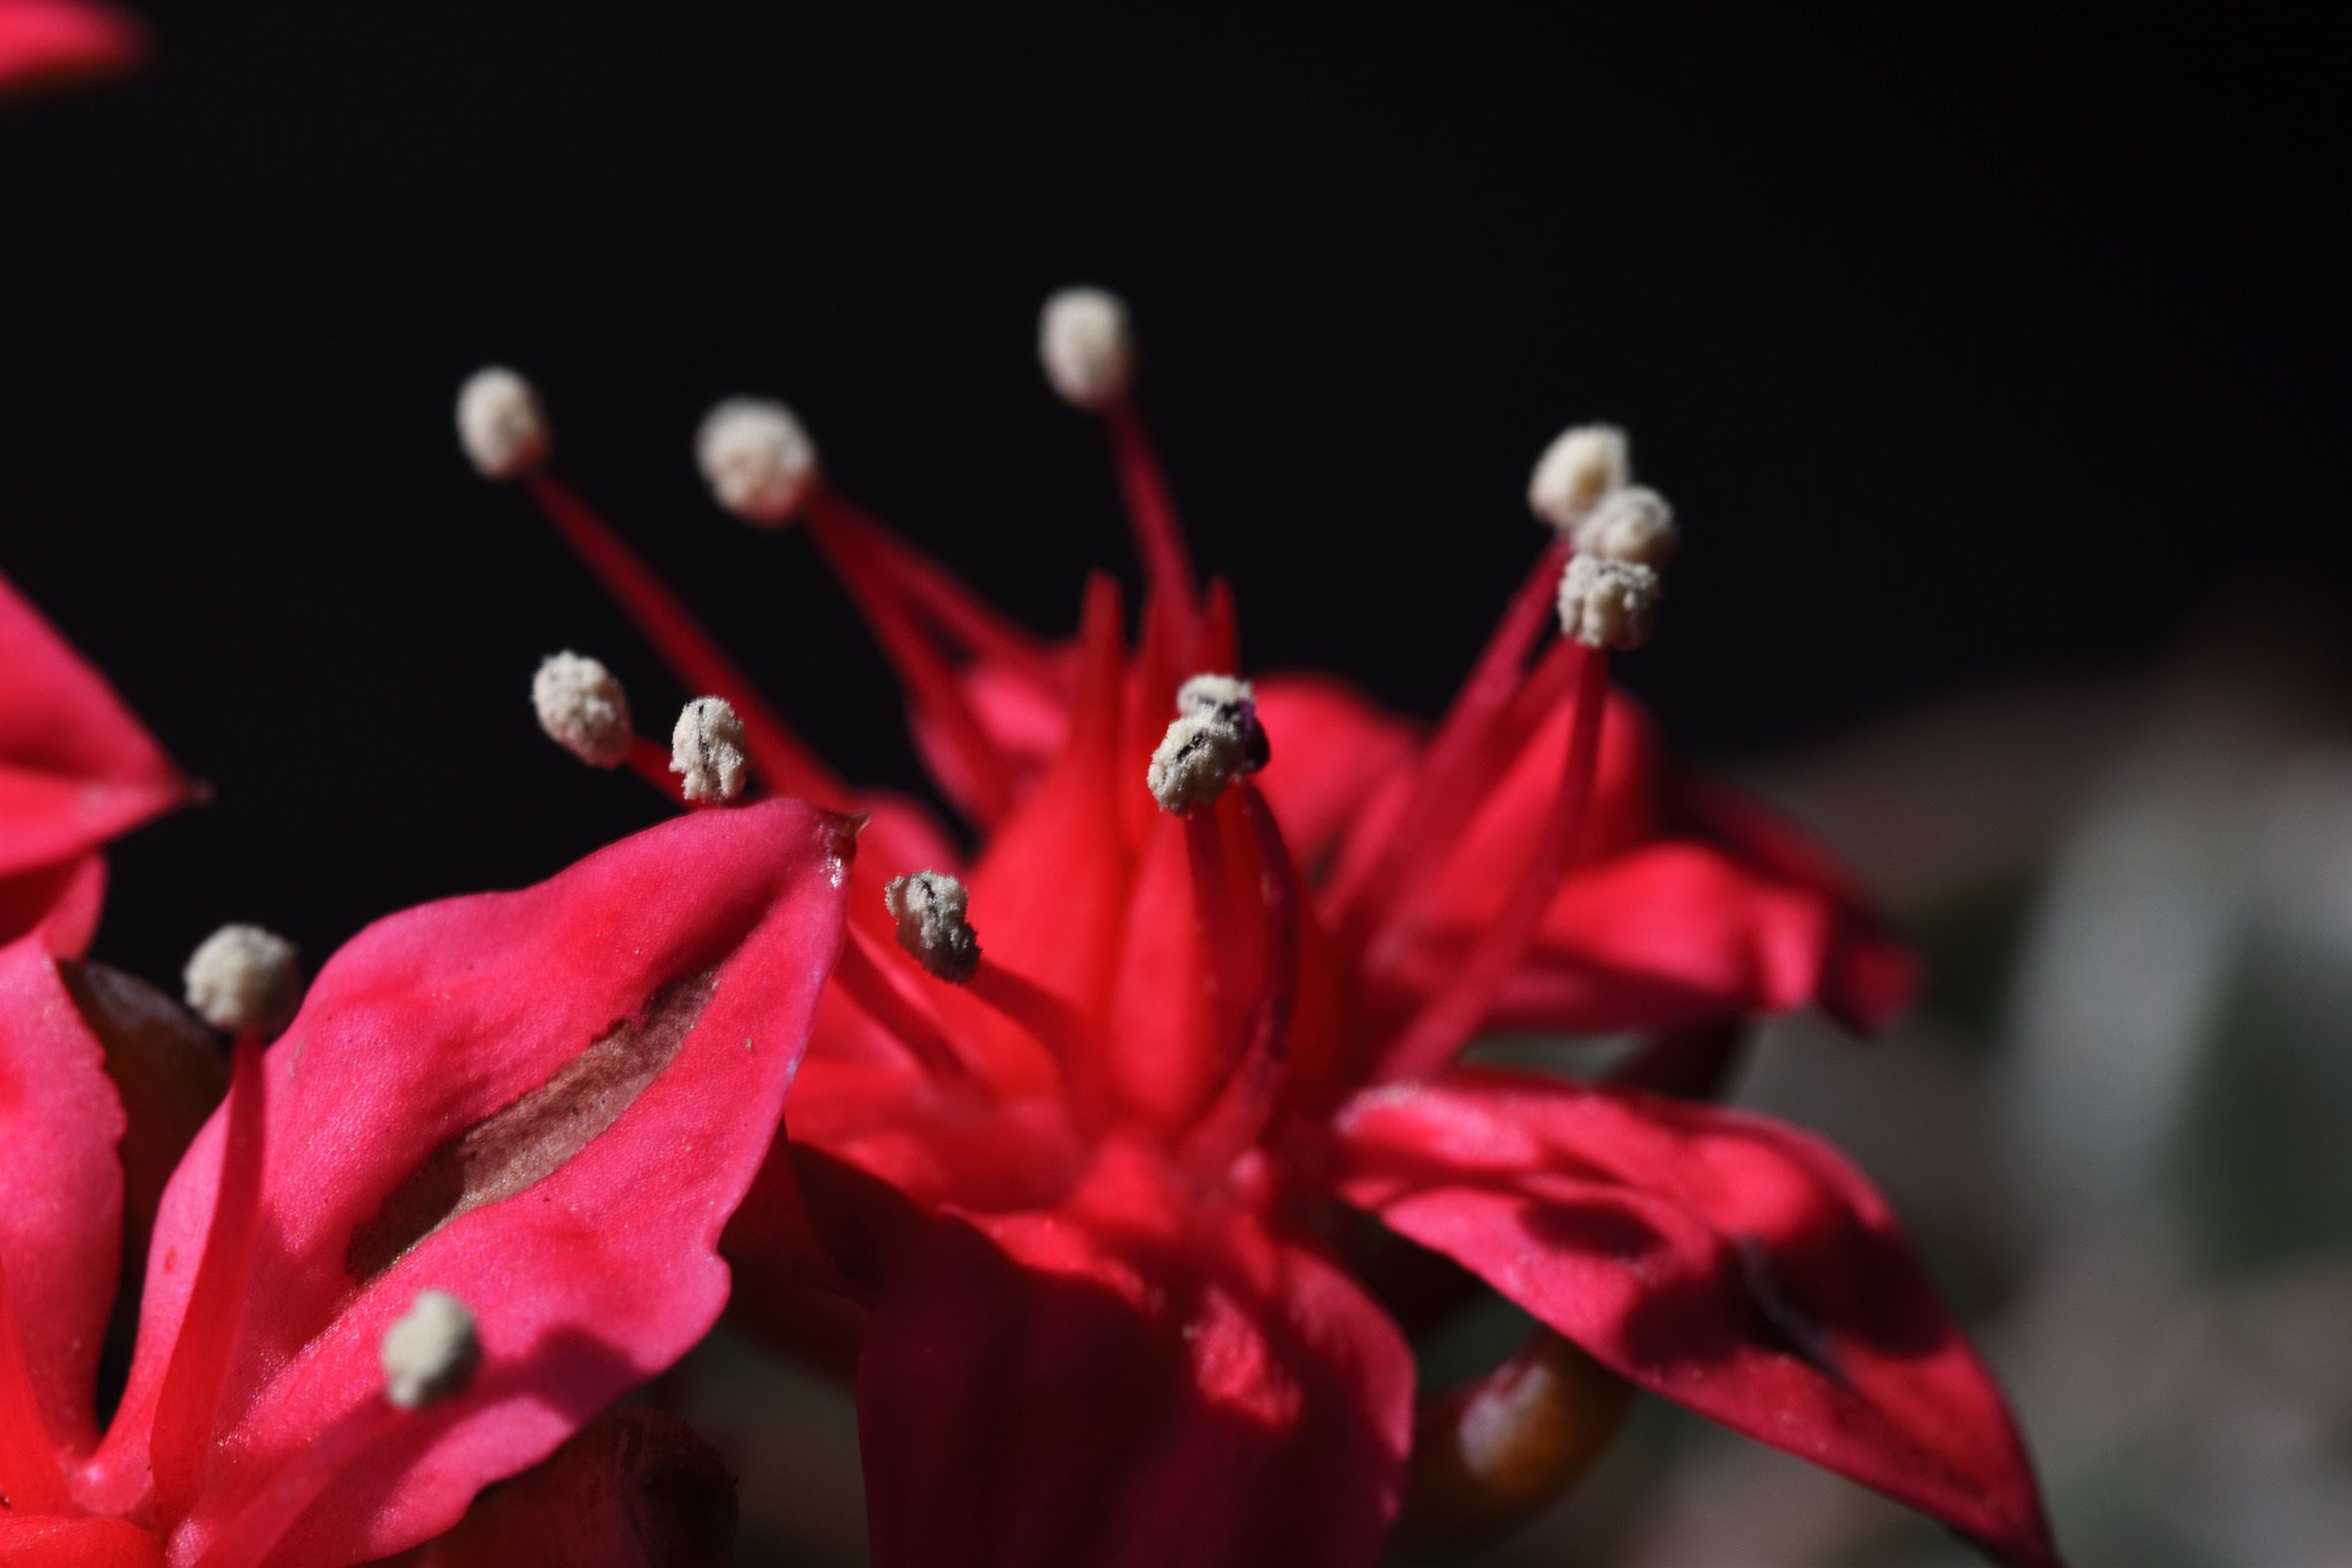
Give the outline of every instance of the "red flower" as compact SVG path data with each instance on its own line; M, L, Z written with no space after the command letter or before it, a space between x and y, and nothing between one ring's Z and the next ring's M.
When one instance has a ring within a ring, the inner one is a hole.
M840 818L782 801L669 823L604 850L539 887L430 905L377 922L333 957L274 1045L241 1034L229 1096L180 1161L159 1205L127 1391L103 1437L93 1422L93 1376L120 1246L122 1109L64 966L30 935L0 954L0 1560L61 1565L342 1565L402 1551L450 1527L483 1484L534 1465L617 1395L665 1367L706 1331L729 1292L718 1234L767 1151L822 981L838 951L850 833ZM457 1298L418 1319L420 1341L387 1339L387 1328L434 1291ZM465 1365L467 1309L479 1360L461 1391L444 1387Z
M89 0L0 0L0 93L28 84L110 74L135 65L144 50L143 31L126 13Z
M195 791L97 672L84 662L8 583L0 577L0 944L40 926L51 951L71 957L84 951L95 928L106 874L99 849L106 841L193 797Z
M1349 1271L1348 1208L1462 1264L1622 1377L1919 1506L2015 1563L2055 1562L2029 1466L1995 1386L1921 1274L1883 1201L1833 1152L1789 1128L1628 1089L1458 1068L1453 1058L1484 1027L1663 1028L1817 1003L1858 1023L1880 1022L1910 995L1913 970L1825 854L1755 807L1666 767L1639 712L1607 691L1604 643L1633 636L1656 594L1647 565L1547 550L1447 719L1426 746L1327 678L1184 684L1238 664L1231 594L1197 594L1166 493L1118 374L1068 374L1048 319L1048 369L1107 416L1151 580L1139 649L1128 657L1112 584L1090 583L1073 649L1033 641L818 479L807 439L779 407L727 404L705 429L703 461L723 502L755 522L797 516L860 604L911 692L916 730L941 782L984 831L970 867L903 805L863 845L846 943L792 1101L792 1160L774 1159L729 1238L748 1287L816 1322L792 1284L814 1282L864 1309L857 1391L874 1552L882 1563L1180 1560L1267 1564L1371 1560L1397 1511L1415 1428L1413 1364L1400 1327ZM546 431L527 388L510 379L498 444L478 384L460 410L470 453L499 478L524 473L549 516L691 685L734 704L770 787L850 800L613 534L544 472ZM1529 664L1557 587L1580 634Z

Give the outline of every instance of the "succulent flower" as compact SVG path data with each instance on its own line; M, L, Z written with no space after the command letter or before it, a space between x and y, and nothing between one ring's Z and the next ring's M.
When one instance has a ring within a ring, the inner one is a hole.
M1201 588L1133 395L1126 313L1092 290L1050 306L1041 345L1054 386L1105 420L1147 573L1140 639L1129 649L1114 584L1093 578L1068 647L1028 635L844 496L799 430L790 516L841 579L905 683L924 754L981 838L970 858L916 806L847 788L788 727L613 531L543 467L523 483L688 685L731 706L759 787L869 815L851 878L847 941L823 993L782 1143L727 1241L750 1293L831 1292L865 1313L857 1386L873 1548L880 1563L1121 1560L1143 1551L1224 1563L1368 1562L1404 1501L1489 1523L1567 1480L1607 1435L1621 1378L1911 1503L2017 1564L2056 1561L2027 1458L1994 1381L1932 1291L1885 1204L1851 1164L1798 1130L1641 1088L1460 1065L1463 1048L1491 1029L1648 1030L1679 1051L1761 1014L1814 1004L1859 1028L1883 1024L1913 993L1914 965L1828 854L1760 806L1666 763L1647 719L1608 684L1609 648L1637 642L1657 604L1657 565L1575 558L1576 531L1630 475L1620 434L1555 451L1533 497L1557 527L1445 718L1425 740L1327 675L1255 675L1243 710L1179 697L1243 668L1231 592ZM1449 1256L1540 1322L1529 1354L1475 1389L1423 1393L1371 1232ZM1707 1077L1660 1058L1649 1082Z

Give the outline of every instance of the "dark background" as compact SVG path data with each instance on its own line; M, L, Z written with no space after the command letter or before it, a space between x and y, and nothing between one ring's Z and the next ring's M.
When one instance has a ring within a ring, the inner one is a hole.
M153 69L107 89L0 109L0 561L220 798L120 845L102 956L158 976L224 918L281 926L320 956L367 918L421 898L534 878L659 811L649 790L575 766L536 734L526 688L538 657L566 645L605 657L657 732L681 695L516 496L482 485L456 455L449 412L457 381L486 358L524 367L551 401L564 471L656 560L810 738L858 780L912 781L894 685L802 540L746 532L704 499L688 443L704 406L739 389L777 393L803 412L839 481L1038 626L1066 629L1084 566L1129 563L1097 433L1048 394L1034 363L1035 308L1055 285L1099 281L1130 297L1149 360L1143 389L1204 560L1238 576L1252 666L1320 662L1424 713L1440 705L1537 542L1521 500L1530 459L1563 422L1606 415L1634 428L1642 473L1675 498L1694 544L1661 641L1627 668L1688 748L1708 757L1802 745L1941 693L2037 672L2153 660L2226 602L2336 619L2352 597L2341 443L2349 390L2339 340L2342 83L2318 28L2242 13L1922 17L1637 6L1531 16L1014 19L848 8L208 5L156 11Z

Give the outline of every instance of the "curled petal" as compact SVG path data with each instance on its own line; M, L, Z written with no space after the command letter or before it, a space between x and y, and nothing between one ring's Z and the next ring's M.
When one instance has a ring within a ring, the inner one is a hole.
M190 797L190 786L108 685L8 583L0 578L0 878L74 859Z
M404 1549L450 1525L479 1486L534 1464L612 1398L666 1366L710 1326L728 1292L715 1244L769 1147L819 990L838 951L851 841L848 822L792 800L679 818L614 845L534 889L431 904L370 926L321 969L299 1015L267 1053L260 1236L216 1416L217 1450L173 1552L194 1557L314 1446L383 1397L378 1348L385 1329L426 1288L457 1295L477 1321L482 1363L468 1392L406 1421L325 1488L280 1548L288 1561L357 1561ZM147 1433L220 1187L223 1121L217 1115L197 1139L161 1204L129 1388L113 1432L84 1479L93 1503L118 1512L134 1508L145 1483Z
M1337 1269L1268 1233L1248 1215L1198 1211L1154 1157L1114 1146L1062 1209L994 1219L942 1215L896 1274L870 1322L858 1391L868 1509L877 1564L1139 1563L1181 1559L1239 1566L1371 1562L1395 1507L1411 1417L1411 1356L1394 1327Z
M1809 1459L1923 1510L2016 1564L2057 1562L2026 1454L1994 1381L1931 1290L1884 1201L1852 1167L1815 1139L1764 1120L1638 1094L1498 1073L1463 1072L1431 1083L1364 1094L1342 1115L1337 1149L1339 1193L1402 1234L1459 1260L1560 1334L1627 1379L1763 1442Z

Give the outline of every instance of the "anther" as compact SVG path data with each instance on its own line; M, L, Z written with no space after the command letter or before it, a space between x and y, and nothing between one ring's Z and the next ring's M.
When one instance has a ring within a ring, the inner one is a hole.
M404 1410L416 1410L461 1392L480 1360L481 1350L474 1315L458 1297L433 1288L419 1292L408 1311L389 1327L381 1342L380 1359L385 1378L384 1394L389 1403Z
M719 403L705 416L696 436L697 462L718 504L745 521L766 528L782 527L799 510L817 479L820 465L816 448L798 418L780 402L739 396Z
M981 953L975 932L967 917L968 891L954 876L927 870L892 879L884 889L884 904L896 923L895 932L898 945L939 981L961 985L971 981L980 964Z
M627 760L634 737L632 719L624 690L608 669L595 659L567 651L545 658L533 680L532 696L540 725L549 738L590 766L611 769Z
M1650 566L1578 554L1571 559L1561 576L1557 598L1562 633L1589 646L1630 649L1643 645L1651 634L1664 587L1659 573Z
M1242 773L1257 773L1271 761L1270 744L1258 716L1252 684L1229 675L1199 674L1185 681L1177 691L1177 707L1180 714L1210 716L1239 730L1244 742Z
M1554 439L1542 453L1531 474L1529 493L1529 508L1539 520L1563 531L1572 530L1606 495L1624 486L1630 478L1629 444L1624 430L1604 423L1571 427Z
M1574 537L1577 553L1664 570L1679 551L1681 539L1672 509L1663 496L1650 488L1634 486L1617 490L1604 497L1575 528Z
M456 421L462 449L482 476L494 480L514 480L539 468L550 454L550 430L534 387L517 372L502 366L486 366L468 377L461 387L456 406Z
M233 923L220 928L194 951L182 972L188 1006L213 1026L234 1033L273 1034L292 1018L299 1005L301 988L294 946L286 939L257 926Z
M705 696L686 703L673 729L670 771L683 777L682 794L689 802L728 802L741 795L746 780L745 730L734 708L723 699Z
M1240 729L1211 714L1187 713L1173 722L1153 755L1147 773L1147 784L1162 809L1179 814L1215 800L1246 764L1247 744Z
M1135 355L1126 307L1118 297L1096 288L1069 288L1050 297L1041 317L1040 355L1046 374L1056 392L1073 406L1100 410L1123 395L1132 377Z

